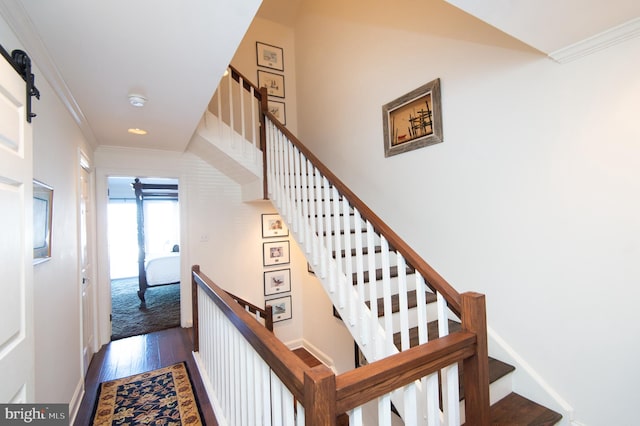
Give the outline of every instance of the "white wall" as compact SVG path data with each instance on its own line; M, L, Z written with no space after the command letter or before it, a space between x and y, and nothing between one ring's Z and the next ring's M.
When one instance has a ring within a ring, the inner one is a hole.
M199 264L202 271L219 286L256 305L264 306L263 270L262 245L261 221L261 214L274 212L272 205L267 202L246 203L241 201L241 189L238 184L193 154L139 149L124 149L109 147L101 147L96 152L96 165L97 194L105 194L97 199L98 229L98 252L102 343L108 342L110 335L108 320L110 305L107 248L106 244L106 181L108 176L145 176L179 178L181 228L181 311L183 327L191 326L191 286L190 269L192 265ZM299 290L302 286L296 281L299 271L306 270L306 263L301 262L295 243L291 242L291 257L293 309L294 319L302 316ZM302 325L295 321L284 321L276 324L275 331L279 338L285 342L301 340Z
M634 304L640 296L640 237L640 131L636 123L640 90L640 38L633 39L572 63L560 65L451 6L435 0L382 2L328 0L324 2L303 1L295 32L299 138L459 291L474 290L487 295L489 325L575 412L575 419L588 425L629 424L634 417L635 383L640 376L635 359L640 346L640 315ZM436 78L441 78L444 125L444 143L384 159L383 152L381 106ZM514 389L531 398L549 402L550 397L537 388L520 367ZM550 400L552 406L567 415L562 406Z

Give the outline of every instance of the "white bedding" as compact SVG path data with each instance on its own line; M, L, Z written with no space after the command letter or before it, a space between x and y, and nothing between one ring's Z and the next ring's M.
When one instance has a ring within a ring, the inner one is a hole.
M147 283L148 286L173 283L180 281L180 252L176 252L163 256L159 256L148 259L145 263Z

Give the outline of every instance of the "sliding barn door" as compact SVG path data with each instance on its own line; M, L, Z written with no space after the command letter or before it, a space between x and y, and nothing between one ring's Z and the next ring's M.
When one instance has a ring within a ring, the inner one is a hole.
M8 62L0 56L0 403L33 402L34 363L33 316L33 220L32 206L33 180L31 125L26 121L25 102L25 82Z

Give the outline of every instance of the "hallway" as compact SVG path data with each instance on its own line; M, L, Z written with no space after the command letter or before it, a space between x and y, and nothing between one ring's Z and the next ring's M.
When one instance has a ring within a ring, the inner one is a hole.
M203 420L207 425L217 425L213 411L208 399L192 355L193 345L191 328L172 328L165 330L143 335L135 336L111 342L94 355L88 370L85 383L85 393L75 422L75 426L85 426L90 424L99 385L103 382L136 374L167 366L182 361L186 362L200 406Z

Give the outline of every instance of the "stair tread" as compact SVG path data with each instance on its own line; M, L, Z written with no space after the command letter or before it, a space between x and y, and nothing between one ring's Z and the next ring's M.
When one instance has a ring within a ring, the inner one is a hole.
M503 377L515 370L515 367L497 359L490 357L488 359L489 379L489 383L493 383ZM429 340L433 340L439 338L438 325L438 321L436 320L428 323L428 332ZM418 331L417 327L409 329L410 347L418 346ZM462 376L463 372L462 363L459 363L459 396L461 400L464 398L464 390ZM453 333L461 331L461 324L453 320L449 320L449 332ZM400 351L401 341L400 333L394 333L394 343Z
M528 399L516 393L511 393L490 407L490 417L492 425L501 426L511 425L526 426L549 426L557 424L562 418L562 415L550 409Z
M398 266L393 266L389 268L390 278L394 278L398 276ZM382 280L383 276L382 273L382 269L376 269L375 274L376 275L375 280L378 281ZM406 271L407 275L413 274L416 270L407 265ZM364 271L363 273L364 281L368 283L369 281L369 271ZM352 279L355 286L357 283L357 273L352 273Z
M416 290L412 290L407 292L407 303L408 309L411 309L417 307L417 295ZM399 294L395 294L391 296L392 314L400 311L399 303ZM380 297L377 301L378 311L378 316L381 317L384 315L384 299ZM426 291L425 295L427 303L431 303L437 301L437 297L433 292ZM370 306L370 302L366 301L367 306Z

